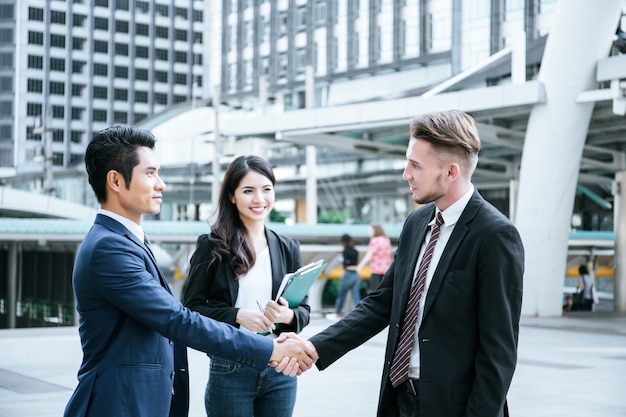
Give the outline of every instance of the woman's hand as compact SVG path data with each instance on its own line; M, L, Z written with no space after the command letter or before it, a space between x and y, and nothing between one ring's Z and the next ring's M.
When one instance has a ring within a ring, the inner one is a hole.
M245 328L251 331L259 333L264 333L275 329L274 321L269 318L258 310L253 310L239 309L236 317L236 321L240 326Z
M293 311L289 308L287 300L280 296L278 303L272 300L268 301L268 302L265 308L265 316L274 323L278 323L289 324L293 321L295 315Z

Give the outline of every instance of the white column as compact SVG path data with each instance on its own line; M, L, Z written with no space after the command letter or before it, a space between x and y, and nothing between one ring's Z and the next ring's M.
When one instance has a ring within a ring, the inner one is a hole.
M307 177L306 180L306 223L311 225L317 223L317 205L318 201L317 194L317 148L313 145L308 145L305 150L306 154ZM314 103L314 71L311 65L306 67L305 90L305 104L307 109L312 109L315 107Z
M562 314L562 295L571 219L581 157L593 108L593 103L576 103L576 96L583 91L596 88L595 71L597 60L606 56L615 31L615 26L621 10L621 0L609 0L602 2L602 6L586 0L571 0L558 2L554 24L549 33L538 79L545 84L547 102L534 107L530 115L522 156L516 222L523 239L526 255L522 315L555 316Z
M614 224L615 238L615 243L614 262L615 266L614 273L614 312L626 313L626 266L624 261L626 261L626 171L621 171L616 174L615 187L615 220Z

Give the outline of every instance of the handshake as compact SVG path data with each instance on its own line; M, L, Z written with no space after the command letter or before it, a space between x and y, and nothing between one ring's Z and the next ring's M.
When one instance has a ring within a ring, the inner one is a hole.
M298 375L311 368L318 359L318 355L315 347L310 341L302 339L294 333L281 333L279 337L274 341L274 347L269 363L276 371L292 377Z

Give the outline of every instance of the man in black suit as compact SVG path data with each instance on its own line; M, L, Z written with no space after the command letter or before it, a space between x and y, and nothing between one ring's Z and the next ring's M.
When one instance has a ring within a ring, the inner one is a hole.
M518 231L504 215L482 198L470 181L477 164L480 142L473 117L459 111L444 111L421 115L410 123L411 136L406 155L408 163L403 173L415 201L422 206L407 218L400 236L394 260L378 288L367 297L346 317L310 339L319 356L317 367L323 370L345 354L389 326L388 336L377 416L496 417L508 415L506 396L515 369L521 304L524 251Z

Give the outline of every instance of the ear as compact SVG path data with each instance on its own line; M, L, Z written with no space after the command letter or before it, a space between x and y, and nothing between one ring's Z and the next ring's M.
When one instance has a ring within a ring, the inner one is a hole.
M111 189L112 191L117 192L123 187L125 183L123 178L119 172L115 170L110 170L106 176L106 180L107 188Z
M448 178L450 181L454 181L458 179L461 173L460 167L458 163L451 163L448 167Z

